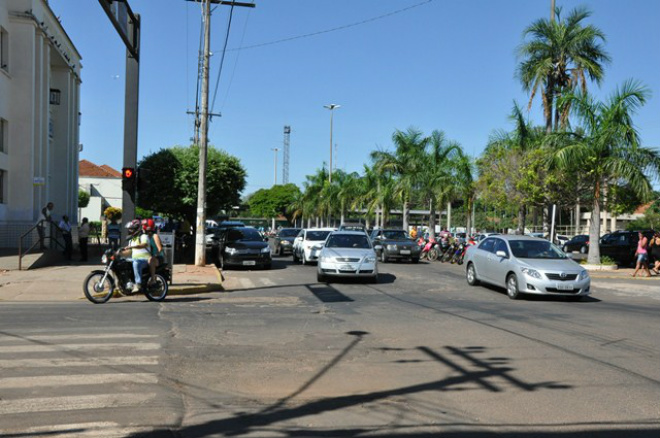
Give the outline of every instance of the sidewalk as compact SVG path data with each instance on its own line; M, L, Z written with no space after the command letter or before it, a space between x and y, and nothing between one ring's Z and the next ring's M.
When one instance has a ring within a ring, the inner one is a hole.
M0 270L0 301L60 301L85 300L83 289L83 281L92 270L103 269L102 265L90 263L86 264L56 266L38 269L21 271L13 270ZM213 264L202 267L191 265L174 265L173 272L173 283L169 287L168 297L193 295L224 291L220 272ZM141 294L130 298L144 298Z

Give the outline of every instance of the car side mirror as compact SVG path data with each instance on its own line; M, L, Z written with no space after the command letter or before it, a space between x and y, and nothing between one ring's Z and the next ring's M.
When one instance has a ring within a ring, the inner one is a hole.
M375 244L374 249L379 251L383 249L382 245L376 245Z
M501 258L508 258L508 257L505 251L500 250L496 252L496 256L500 257Z

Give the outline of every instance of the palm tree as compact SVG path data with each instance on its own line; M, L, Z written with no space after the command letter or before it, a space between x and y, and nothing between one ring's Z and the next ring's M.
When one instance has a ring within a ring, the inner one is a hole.
M633 191L643 198L652 194L652 185L649 178L658 176L660 172L660 157L658 150L641 146L639 137L632 120L635 110L645 103L650 91L636 81L627 81L613 93L607 101L600 103L587 94L581 92L568 94L559 102L560 107L571 104L578 119L581 123L580 129L554 134L547 139L557 149L552 158L552 164L564 169L575 169L575 163L583 163L584 173L579 176L584 181L588 182L593 197L590 228L589 232L591 244L589 248L588 263L599 264L600 210L601 198L609 183L627 184Z
M476 183L474 179L474 162L473 158L467 155L460 149L455 161L455 170L457 191L464 200L466 204L466 213L467 219L466 230L467 234L471 233L472 225L472 212L476 195Z
M410 128L405 132L396 130L392 137L396 149L393 153L386 151L375 151L370 154L376 170L392 176L396 180L394 185L396 197L401 201L403 208L403 229L408 230L408 208L412 193L418 183L424 163L423 158L428 140L419 130Z
M566 106L561 113L556 100L564 93L570 92L579 87L583 93L587 90L586 77L600 85L604 74L603 65L611 60L600 43L605 41L605 34L593 25L584 26L582 22L592 14L588 9L580 7L571 11L565 20L561 20L561 9L557 7L556 12L558 20L538 19L523 31L523 38L532 37L529 41L524 42L518 49L519 56L522 60L518 68L517 74L525 90L531 93L529 104L529 109L537 92L541 90L547 133L551 132L567 122L570 107Z

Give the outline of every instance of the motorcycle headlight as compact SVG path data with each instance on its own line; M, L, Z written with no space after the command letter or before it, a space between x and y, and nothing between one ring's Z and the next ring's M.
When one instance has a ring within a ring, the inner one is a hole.
M235 254L238 251L234 248L230 247L225 247L224 251L228 254L231 255Z
M364 260L365 263L375 263L376 261L376 257L374 256L366 256Z
M579 278L582 280L588 279L590 278L589 273L587 270L583 270L580 274Z
M261 250L261 253L270 253L270 247L267 246L265 247Z
M540 273L536 270L529 268L521 268L521 272L529 276L537 279L541 279L541 277Z
M102 262L103 264L107 264L108 262L108 257L105 253L102 257Z

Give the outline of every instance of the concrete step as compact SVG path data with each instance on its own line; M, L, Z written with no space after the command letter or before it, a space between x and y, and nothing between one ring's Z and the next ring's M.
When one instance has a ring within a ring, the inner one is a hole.
M45 250L30 253L24 256L22 260L22 268L23 270L40 268L59 264L65 259L61 251L55 250ZM18 249L2 249L0 252L0 270L18 270L19 264Z

